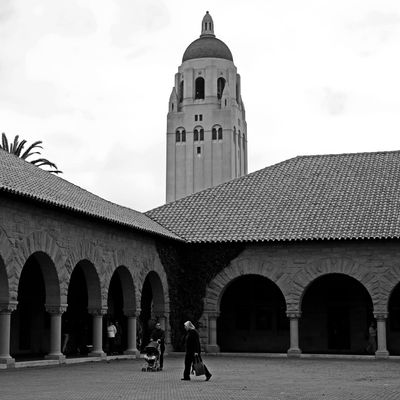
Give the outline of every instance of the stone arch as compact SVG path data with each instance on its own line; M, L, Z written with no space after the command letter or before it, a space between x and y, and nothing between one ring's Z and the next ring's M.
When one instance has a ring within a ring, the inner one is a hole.
M0 304L8 304L11 298L10 286L14 286L17 287L18 283L18 277L16 273L15 263L14 262L15 258L13 252L11 243L4 231L0 228Z
M380 275L380 283L379 287L381 296L381 302L378 309L375 311L378 313L385 313L388 311L388 307L391 296L396 287L400 284L400 261L398 265L393 265L386 269L384 273Z
M40 265L46 289L46 305L51 306L59 306L62 302L60 287L60 275L62 272L65 258L64 254L54 238L46 232L35 232L28 236L16 244L17 251L15 255L16 265L15 275L17 279L13 280L10 289L11 299L16 300L18 296L18 285L22 270L30 257L34 256Z
M9 293L9 289L8 278L4 262L0 254L0 304L5 305L9 303L10 298Z
M103 308L101 284L99 275L93 263L87 259L79 260L75 267L76 268L80 266L84 275L86 283L88 296L88 310L97 310Z
M149 276L151 279L151 284L154 284L157 292L157 312L166 314L169 313L169 287L166 273L161 263L157 256L152 260L145 260L138 265L138 269L135 268L135 271L138 271L138 275L134 276L135 277L134 281L138 283L138 295L139 302L136 304L140 304L141 293L145 280Z
M292 287L288 304L288 311L293 312L300 312L302 300L307 289L317 278L329 274L340 274L348 276L358 281L367 291L371 297L374 309L379 308L380 302L380 297L377 288L379 288L379 283L376 275L368 271L351 258L325 258L311 262L297 273L293 278Z
M99 247L90 242L85 241L83 242L79 242L76 246L71 249L69 256L65 263L64 273L61 280L61 293L66 302L69 284L73 270L79 263L84 261L86 265L90 265L89 270L85 272L85 278L90 279L93 284L92 290L94 290L94 295L96 295L97 290L99 290L101 302L106 304L107 295L107 291L105 288L104 280L102 281L100 277L108 275L102 270L105 268L102 254ZM96 287L96 279L98 280L99 288Z
M288 291L288 286L287 277L272 263L263 262L259 259L243 259L239 261L234 261L214 278L207 287L204 302L204 312L218 314L220 309L220 303L225 291L234 280L244 275L257 275L265 277L277 285L284 297L287 305Z
M112 277L116 274L119 276L121 284L123 300L124 304L124 313L127 315L137 311L137 304L139 304L137 298L137 290L131 272L128 268L123 265L121 265L115 269L110 277L107 281L107 286L110 287Z

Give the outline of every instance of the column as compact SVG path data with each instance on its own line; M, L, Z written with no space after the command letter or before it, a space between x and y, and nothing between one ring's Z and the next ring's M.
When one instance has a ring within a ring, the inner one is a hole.
M90 357L99 357L104 358L107 356L103 350L103 321L103 315L105 315L108 310L100 308L98 309L89 309L88 312L92 315L93 321L92 327L93 331L93 347L92 352L88 353Z
M290 357L300 357L301 351L299 347L299 335L298 322L300 318L301 314L300 312L287 312L287 316L290 320L290 347L287 353L289 358Z
M11 317L11 313L15 310L17 306L17 301L12 303L4 304L0 304L0 364L5 364L9 367L15 367L15 360L10 355L10 335Z
M140 355L140 351L137 348L137 318L140 314L140 312L133 311L131 312L126 312L125 314L127 317L127 348L124 352L124 354L129 355L133 355L137 357L137 359Z
M219 317L219 313L209 313L208 316L208 344L206 347L206 351L209 353L216 353L220 352L220 349L217 343L217 318Z
M66 310L66 305L58 306L46 305L46 310L50 315L51 320L50 329L50 353L45 356L45 359L58 360L62 363L65 359L65 357L61 351L61 340L62 336L61 327L61 321L62 315Z
M386 321L388 313L386 312L382 312L378 313L374 313L374 316L377 322L377 350L375 354L376 358L388 358L389 354L389 353L386 346Z

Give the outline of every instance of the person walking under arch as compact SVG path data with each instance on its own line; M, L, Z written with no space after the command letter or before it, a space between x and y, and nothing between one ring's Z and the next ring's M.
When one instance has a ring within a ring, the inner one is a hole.
M190 380L190 371L195 358L195 356L200 356L201 350L199 335L197 331L191 321L187 321L184 323L184 327L187 332L185 340L185 351L186 349L185 358L185 366L182 380ZM208 370L204 364L205 370L206 381L210 380L212 374Z

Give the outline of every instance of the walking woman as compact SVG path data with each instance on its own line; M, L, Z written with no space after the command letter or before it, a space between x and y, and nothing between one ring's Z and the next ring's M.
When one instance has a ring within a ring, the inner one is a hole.
M191 321L184 322L184 327L187 332L185 342L185 351L186 349L185 358L185 367L182 380L190 380L190 373L191 367L194 361L195 356L200 356L201 350L199 335ZM206 381L210 380L212 375L208 370L205 365L205 371Z

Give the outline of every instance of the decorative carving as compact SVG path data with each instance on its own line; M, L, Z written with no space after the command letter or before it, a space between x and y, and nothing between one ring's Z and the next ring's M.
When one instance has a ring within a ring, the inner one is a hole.
M103 316L107 314L107 308L88 308L88 313L92 315L93 316Z
M56 315L60 315L67 311L67 305L63 304L64 305L47 305L45 306L46 310L49 314Z
M0 313L11 313L16 310L18 302L11 302L7 303L0 303Z
M124 309L124 315L128 317L134 317L138 318L140 316L141 310L133 309Z
M373 315L374 313L374 318L379 321L380 320L386 320L388 316L388 312L374 312Z
M292 311L288 311L286 314L289 319L300 319L301 317L301 312L297 311L297 312Z

